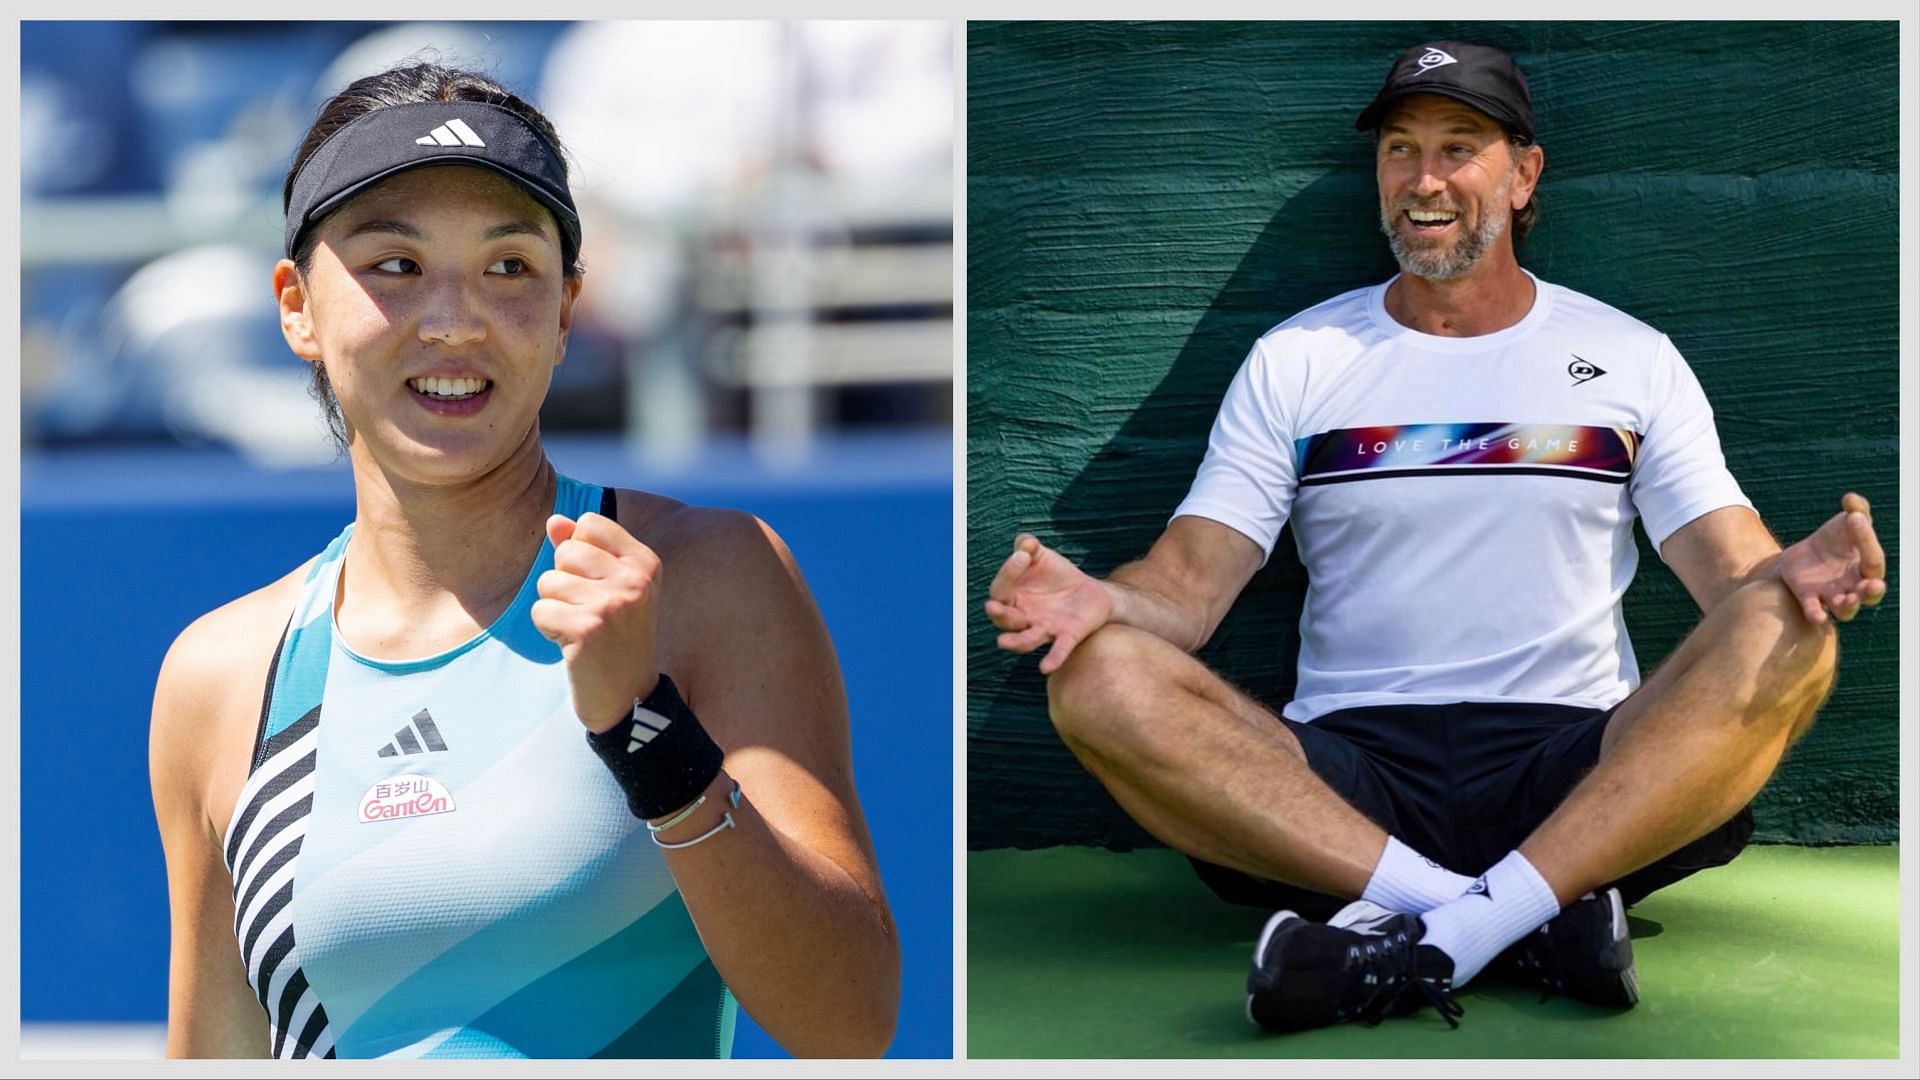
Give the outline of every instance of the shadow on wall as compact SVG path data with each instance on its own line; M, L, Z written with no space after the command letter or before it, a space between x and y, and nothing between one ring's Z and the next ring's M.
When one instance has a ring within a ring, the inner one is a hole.
M1102 575L1144 553L1161 532L1204 455L1213 414L1254 341L1279 322L1345 291L1378 283L1396 272L1394 261L1377 227L1378 205L1369 147L1361 140L1341 164L1283 202L1196 323L1164 377L1051 504L1047 543L1077 554L1087 572ZM997 654L989 667L976 660L972 683L995 691L972 729L974 739L1015 742L1023 760L998 759L995 770L970 769L970 784L1000 785L1009 770L1045 776L1064 796L1049 813L996 831L996 838L1023 846L1056 843L1061 835L1120 849L1157 843L1120 811L1052 733L1033 724L1046 710L1045 681L1037 672L1037 658ZM1299 642L1297 620L1306 584L1289 527L1200 656L1210 667L1227 672L1245 692L1277 710L1292 695ZM993 803L995 792L972 786L969 797L976 807ZM1171 499L1141 499L1142 490L1171 493Z
M1146 840L1068 753L1048 724L1036 659L999 653L979 605L1016 529L1028 527L1097 574L1143 553L1188 487L1221 395L1252 342L1270 326L1342 291L1382 281L1394 269L1378 230L1366 141L1349 124L1395 54L1415 40L1462 39L1506 45L1530 75L1547 159L1544 217L1520 255L1530 270L1657 326L1680 348L1712 402L1728 465L1769 526L1788 543L1818 527L1848 489L1869 497L1890 565L1888 601L1844 630L1839 683L1813 733L1794 748L1756 807L1759 839L1809 843L1888 842L1897 838L1899 564L1898 405L1898 38L1889 22L970 24L968 582L970 845L1137 844ZM1201 656L1266 703L1284 702L1292 687L1302 575L1287 538ZM1698 609L1640 536L1640 572L1626 598L1626 622L1647 671L1698 622ZM1792 54L1799 77L1786 81L1762 58Z

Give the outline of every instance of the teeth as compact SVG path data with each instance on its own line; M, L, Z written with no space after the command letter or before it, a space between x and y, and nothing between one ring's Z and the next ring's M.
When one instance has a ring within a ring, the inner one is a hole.
M1450 222L1457 216L1453 213L1441 211L1421 210L1408 210L1408 215L1413 221L1421 223L1445 223Z
M438 397L461 397L475 394L486 388L488 384L486 380L474 378L419 377L409 380L409 386L418 392Z

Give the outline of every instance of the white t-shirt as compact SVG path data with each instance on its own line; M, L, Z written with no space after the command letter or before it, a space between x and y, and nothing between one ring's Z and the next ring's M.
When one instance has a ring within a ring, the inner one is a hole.
M1596 300L1536 279L1536 302L1522 322L1492 334L1459 339L1422 334L1396 323L1383 307L1387 284L1342 294L1279 325L1258 340L1227 393L1190 493L1174 513L1220 521L1270 551L1289 518L1308 574L1296 695L1283 714L1298 722L1351 706L1513 700L1604 708L1619 702L1640 683L1620 604L1638 563L1631 527L1637 513L1656 548L1676 529L1717 507L1751 506L1726 468L1709 406L1693 373L1664 334Z

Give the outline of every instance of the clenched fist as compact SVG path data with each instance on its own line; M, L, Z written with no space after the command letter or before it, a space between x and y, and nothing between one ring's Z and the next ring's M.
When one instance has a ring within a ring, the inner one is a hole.
M536 583L539 598L531 608L532 621L544 636L558 644L568 671L575 714L594 733L606 732L630 715L634 701L651 693L658 681L655 653L656 610L662 564L654 552L611 519L591 511L574 520L556 514L547 519L546 532L554 548L554 568L542 574Z

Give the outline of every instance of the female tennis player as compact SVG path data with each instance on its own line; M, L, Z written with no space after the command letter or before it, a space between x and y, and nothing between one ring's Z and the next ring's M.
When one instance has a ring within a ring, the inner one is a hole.
M787 548L756 518L562 477L544 456L538 418L581 285L579 228L556 135L543 115L483 76L420 64L359 80L328 102L302 143L286 183L285 255L272 274L285 340L312 372L354 470L356 518L328 548L285 578L199 618L172 645L155 688L150 768L172 899L169 1056L388 1057L727 1056L737 1003L795 1055L874 1056L890 1041L899 989L899 949L852 781L845 697L831 642Z

